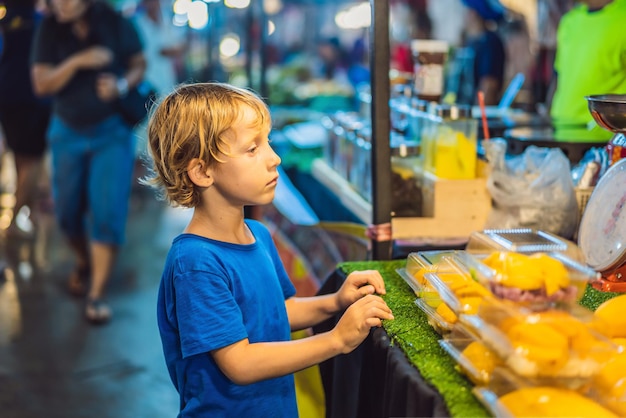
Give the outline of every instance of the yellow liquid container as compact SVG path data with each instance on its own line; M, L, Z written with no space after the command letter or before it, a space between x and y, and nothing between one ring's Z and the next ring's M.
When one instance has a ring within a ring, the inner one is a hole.
M438 105L434 110L434 114L430 121L426 150L424 154L424 166L426 170L443 179L472 179L476 177L477 152L477 137L478 121L471 117L471 107L456 105Z

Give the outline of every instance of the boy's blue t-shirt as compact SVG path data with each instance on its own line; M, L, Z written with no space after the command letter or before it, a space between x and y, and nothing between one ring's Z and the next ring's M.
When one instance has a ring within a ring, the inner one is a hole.
M257 221L245 220L257 241L249 245L239 245L217 241L190 234L182 234L175 238L168 254L158 294L157 317L165 358L170 376L180 395L180 417L227 417L240 416L269 417L298 417L293 375L271 379L244 386L233 383L220 370L209 352L248 338L251 343L290 340L290 329L284 300L295 295L295 289L284 268L267 227Z

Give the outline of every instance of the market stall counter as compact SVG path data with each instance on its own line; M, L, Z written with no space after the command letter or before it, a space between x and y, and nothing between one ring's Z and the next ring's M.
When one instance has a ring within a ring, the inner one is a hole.
M473 384L457 371L455 362L438 343L440 337L430 325L426 316L415 304L416 294L396 271L406 265L406 260L388 261L366 261L341 263L320 288L319 294L326 294L338 290L348 274L353 271L367 269L377 269L385 280L387 294L383 296L396 318L392 321L385 321L382 328L373 329L370 335L358 349L348 355L338 356L319 365L326 398L327 418L414 416L487 417L491 415L472 394ZM580 304L593 310L615 294L607 292L599 292L588 286ZM334 317L313 328L315 333L329 331L340 318Z

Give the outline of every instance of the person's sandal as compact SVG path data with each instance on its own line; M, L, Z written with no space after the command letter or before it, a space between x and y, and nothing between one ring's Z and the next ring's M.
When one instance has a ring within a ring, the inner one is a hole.
M88 290L91 271L90 266L84 267L75 267L68 278L67 287L68 292L73 296L78 297L84 297L87 293Z
M85 310L85 317L90 323L98 325L106 323L110 320L112 316L112 312L108 305L103 301L99 299L92 299L88 298L86 301Z

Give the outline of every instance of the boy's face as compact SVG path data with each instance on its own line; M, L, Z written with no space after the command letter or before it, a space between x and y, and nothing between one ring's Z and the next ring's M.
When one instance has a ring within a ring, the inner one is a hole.
M251 108L244 106L242 110L242 118L231 129L227 134L228 142L230 149L228 156L222 156L224 163L217 163L213 171L214 177L213 185L225 200L234 205L264 205L269 203L273 200L278 178L277 168L281 161L280 157L276 154L269 144L269 131L261 130L251 127L258 117Z

